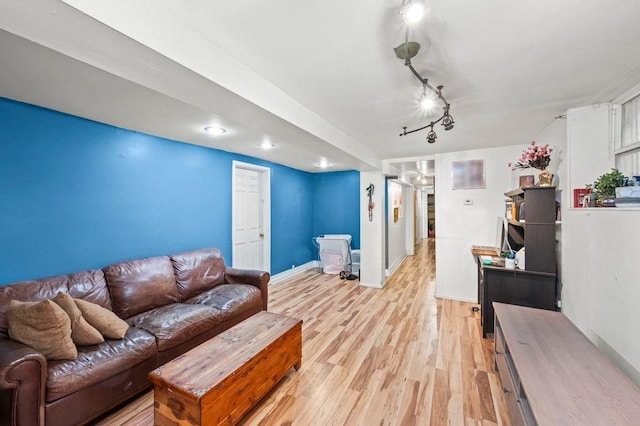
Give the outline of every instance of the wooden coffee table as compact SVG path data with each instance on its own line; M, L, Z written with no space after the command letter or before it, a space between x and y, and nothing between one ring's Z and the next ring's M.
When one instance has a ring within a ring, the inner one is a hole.
M151 372L148 376L154 385L154 425L203 425L236 424L271 388L277 384L292 367L297 370L301 367L302 343L302 321L292 318L263 311L255 315Z

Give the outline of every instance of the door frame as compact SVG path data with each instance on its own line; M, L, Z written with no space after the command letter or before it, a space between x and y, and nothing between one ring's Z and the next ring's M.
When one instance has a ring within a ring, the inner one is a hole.
M232 225L231 230L232 256L232 266L234 265L236 257L235 211L235 198L236 170L241 169L250 170L259 172L262 184L261 192L263 200L263 218L262 216L264 237L263 246L263 267L265 271L270 273L271 259L271 195L270 176L271 168L233 160L232 165L232 172L231 193L232 197L231 216Z

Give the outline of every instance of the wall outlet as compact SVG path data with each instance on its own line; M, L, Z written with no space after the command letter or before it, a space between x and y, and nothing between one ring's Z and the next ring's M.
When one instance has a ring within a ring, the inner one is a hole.
M473 205L473 199L464 199L463 204L466 205Z

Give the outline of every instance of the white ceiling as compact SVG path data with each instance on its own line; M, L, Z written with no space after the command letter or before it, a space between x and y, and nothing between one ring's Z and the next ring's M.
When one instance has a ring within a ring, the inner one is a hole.
M52 108L128 128L180 140L253 155L309 171L319 171L315 164L323 156L337 168L378 169L382 159L426 156L441 152L526 143L569 107L610 101L640 81L640 2L631 0L611 2L596 0L543 0L532 2L459 0L455 1L432 0L427 18L410 35L424 46L413 65L435 85L442 84L457 125L449 133L437 127L438 141L427 145L425 131L399 138L402 126L417 127L428 123L416 107L421 85L394 55L392 48L403 42L404 26L398 14L401 1L331 0L316 2L282 0L278 2L193 0L189 2L154 0L96 2L89 0L11 0L0 4L0 9L0 52L3 70L0 76L0 95ZM226 139L212 140L201 133L202 122L219 122L232 130ZM275 141L277 149L266 154L256 147L264 137ZM47 70L45 77L29 69Z
M169 80L190 81L191 88L182 88L175 97L167 95L167 91L160 92L74 59L0 29L0 61L3 65L0 74L0 96L47 107L86 118L167 138L249 155L259 154L262 159L279 162L286 156L288 166L310 171L320 171L316 165L323 158L344 159L350 163L345 164L332 160L329 170L358 167L358 160L327 144L283 120L279 120L254 105L242 100L183 68L177 67L168 76ZM228 109L221 114L214 105L199 106L200 94L210 94L217 90L216 103L222 102ZM225 135L214 137L204 131L206 125L219 126L229 130ZM267 139L275 146L266 152L258 146ZM196 96L190 102L180 97L190 92ZM233 119L250 119L249 125L241 125ZM310 145L315 147L312 152L305 147ZM176 66L170 62L162 65ZM227 112L236 109L237 113Z

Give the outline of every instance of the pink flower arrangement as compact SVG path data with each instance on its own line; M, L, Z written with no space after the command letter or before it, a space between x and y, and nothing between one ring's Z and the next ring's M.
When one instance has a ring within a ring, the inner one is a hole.
M519 169L523 169L532 167L541 170L545 170L550 162L550 155L553 150L548 144L543 146L536 145L535 141L532 141L530 145L522 154L517 162L507 164L512 170Z

